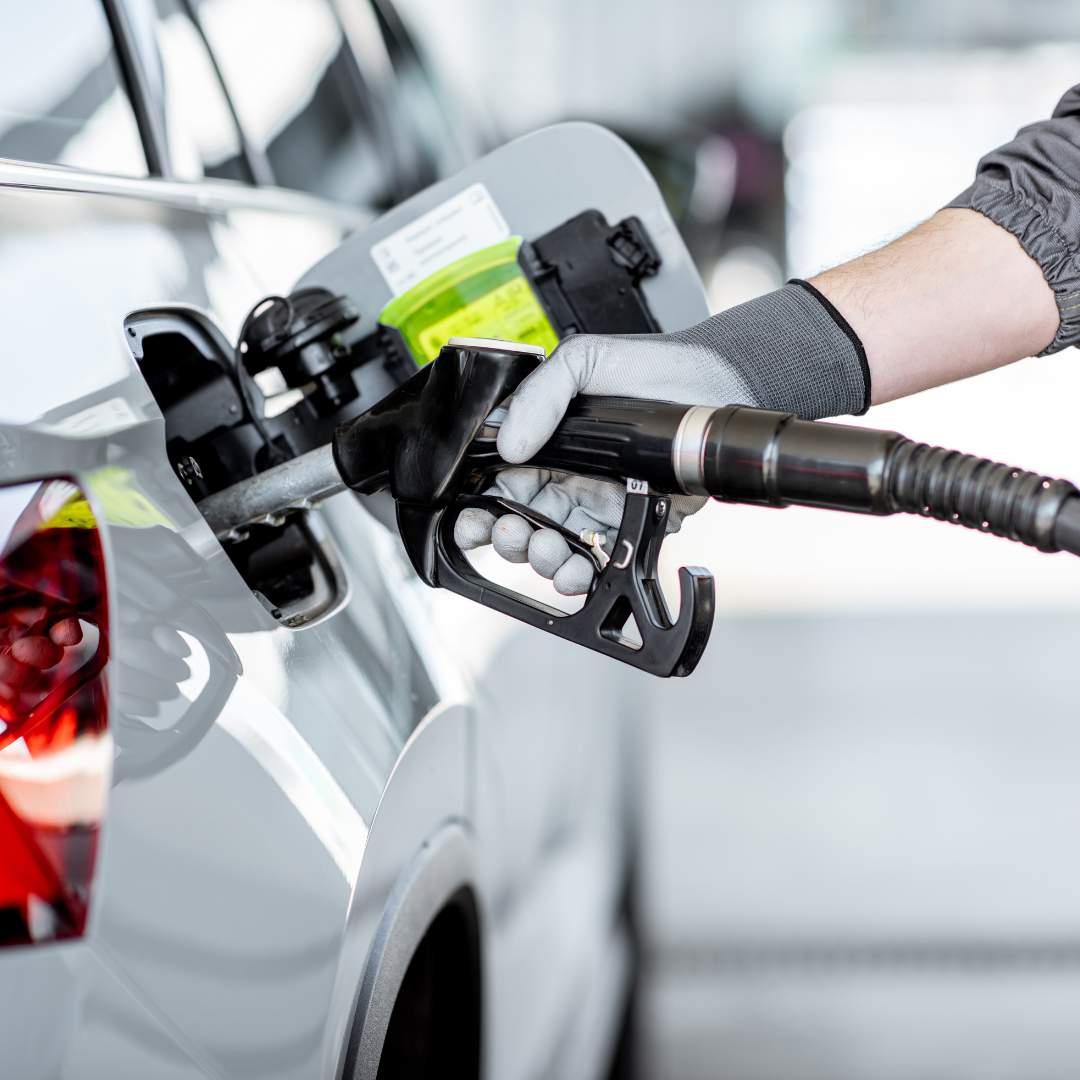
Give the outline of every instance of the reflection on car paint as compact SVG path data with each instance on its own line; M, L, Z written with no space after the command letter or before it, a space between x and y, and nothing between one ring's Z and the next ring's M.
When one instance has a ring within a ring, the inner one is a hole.
M85 929L100 828L104 817L112 754L108 726L104 670L110 649L102 549L95 517L80 489L64 478L0 488L0 852L0 945L80 936Z

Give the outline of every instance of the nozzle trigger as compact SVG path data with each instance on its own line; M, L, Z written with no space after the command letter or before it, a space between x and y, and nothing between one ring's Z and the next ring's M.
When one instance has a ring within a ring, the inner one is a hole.
M664 537L670 501L667 497L629 490L612 558L600 558L594 545L528 508L497 496L463 496L436 512L438 520L427 523L433 537L431 583L448 589L533 626L656 675L683 676L692 673L708 641L714 613L714 584L708 571L697 567L680 569L680 614L673 621L656 577L659 552ZM582 608L570 614L516 592L480 576L453 539L455 518L467 507L477 507L497 513L518 513L536 527L557 529L573 550L589 558L597 572ZM631 617L638 628L640 643L623 633Z

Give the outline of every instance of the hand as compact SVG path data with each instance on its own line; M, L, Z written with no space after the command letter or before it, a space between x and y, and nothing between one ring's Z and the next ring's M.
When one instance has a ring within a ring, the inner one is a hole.
M498 436L498 451L511 466L527 462L551 436L576 393L624 396L710 406L741 404L791 410L808 419L860 411L870 396L862 357L851 333L805 284L790 283L782 289L722 313L684 331L670 334L623 336L576 335L569 338L519 387ZM609 481L516 467L502 473L491 491L525 504L575 532L583 530L606 534L609 554L622 516L625 493L621 486ZM489 543L509 562L528 562L564 596L586 592L592 577L592 567L582 555L572 554L564 539L552 529L534 530L522 517L469 509L458 515L454 540L465 552ZM685 518L706 503L703 498L676 496L673 500L667 531L677 531Z
M488 492L525 505L579 535L592 533L610 556L622 517L626 488L610 481L539 469L511 468L502 471ZM573 553L563 536L553 529L535 529L521 516L507 513L496 519L492 513L477 509L465 509L455 524L455 541L462 550L471 550L491 543L497 553L511 563L529 562L535 571L552 581L558 593L570 596L587 592L593 575L593 564L581 554ZM689 496L673 497L667 525L668 532L677 531L684 517L700 508L708 500Z
M733 367L718 361L705 342L695 336L695 328L682 334L626 337L576 336L567 339L515 393L497 440L502 457L513 464L527 461L550 437L575 394L628 396L685 403L755 403L755 395ZM610 555L622 517L625 497L624 486L605 480L525 468L506 469L488 491L528 506L579 535L584 531L596 534ZM565 539L553 529L534 529L520 516L508 514L498 518L483 510L470 509L459 515L454 538L463 551L491 543L499 555L513 563L529 562L535 571L552 581L559 594L574 595L588 591L594 567L584 556L572 553ZM666 529L677 532L685 517L701 508L707 500L691 496L674 497Z

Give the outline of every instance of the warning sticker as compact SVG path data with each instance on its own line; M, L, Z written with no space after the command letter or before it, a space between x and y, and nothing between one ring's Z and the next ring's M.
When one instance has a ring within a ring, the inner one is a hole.
M496 337L506 340L539 345L549 354L560 342L524 276L517 276L460 309L420 331L417 337L422 351L421 363L432 360L451 337Z
M483 183L476 183L371 247L373 259L395 296L400 294L438 270L463 257L511 236L509 226Z

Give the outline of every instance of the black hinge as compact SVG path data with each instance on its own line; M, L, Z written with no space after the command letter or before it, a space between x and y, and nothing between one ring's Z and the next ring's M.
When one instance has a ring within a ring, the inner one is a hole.
M607 240L613 261L630 273L635 283L644 277L656 275L660 267L661 260L639 219L635 216L625 218L614 227Z

